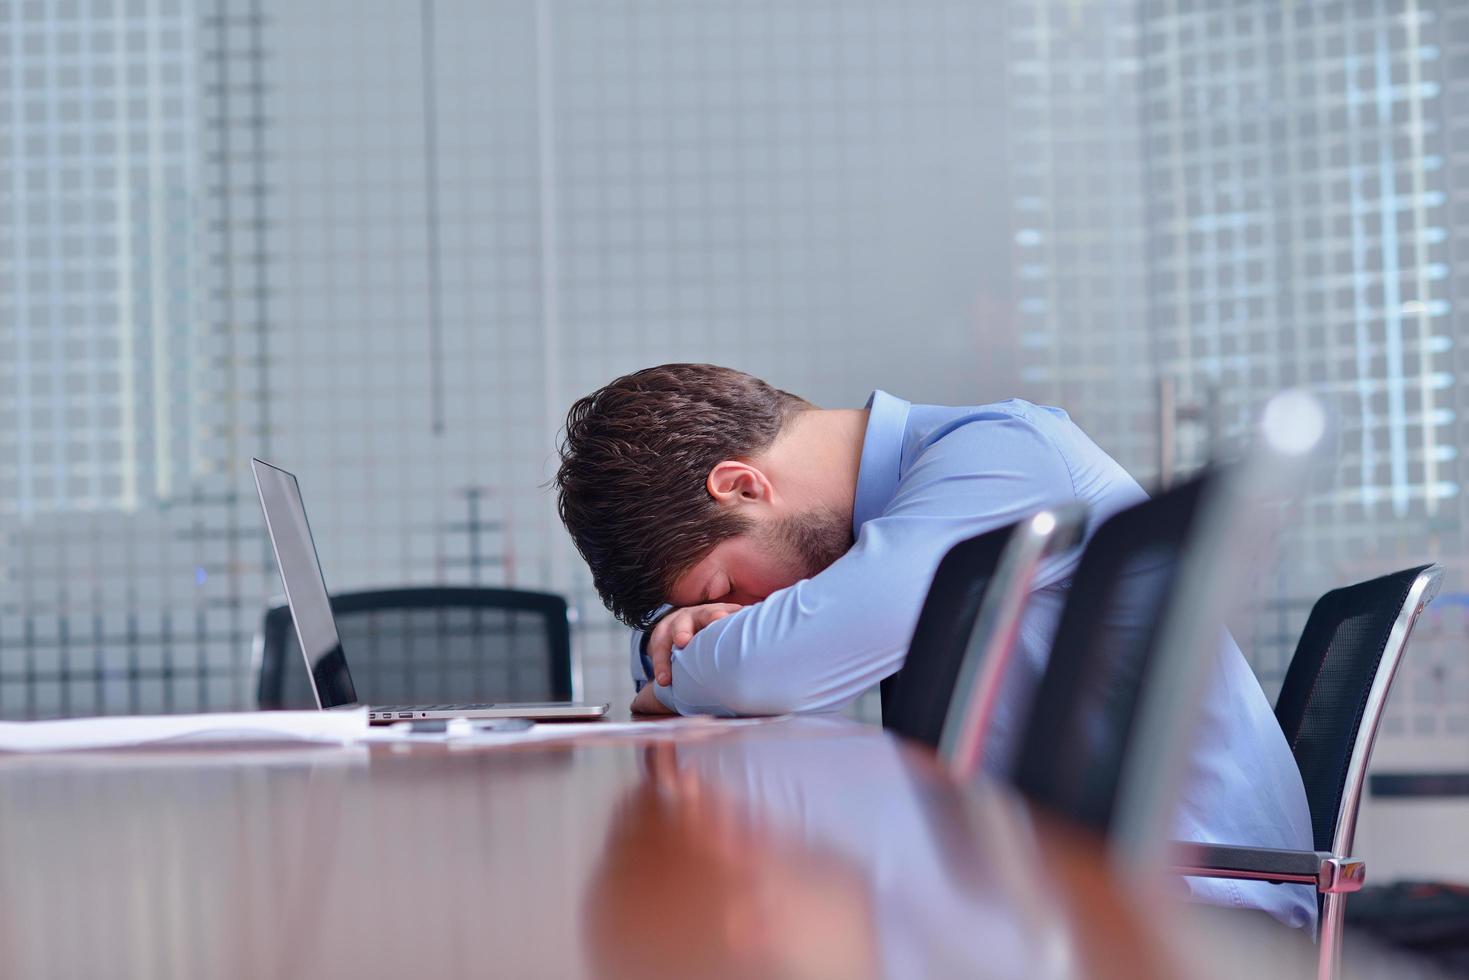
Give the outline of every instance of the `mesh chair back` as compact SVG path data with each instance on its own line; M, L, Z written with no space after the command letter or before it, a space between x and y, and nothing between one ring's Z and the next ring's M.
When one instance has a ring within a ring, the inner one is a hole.
M1397 622L1407 613L1410 626L1417 609L1406 609L1416 582L1433 565L1412 568L1324 594L1312 608L1285 677L1275 711L1302 774L1312 818L1314 845L1317 850L1334 849L1343 795L1372 689ZM1417 607L1432 597L1420 595L1411 601Z
M920 613L905 661L898 672L883 682L882 726L936 748L941 738L945 717L983 598L1014 530L1013 524L958 543L941 560Z
M1105 833L1110 828L1129 742L1164 612L1172 596L1183 553L1195 528L1209 477L1204 475L1111 517L1096 530L1076 569L1049 656L1022 732L1012 781L1027 796L1063 816Z
M344 593L330 599L359 700L368 704L570 700L573 692L568 606L562 597L547 593L493 588L420 588ZM288 606L282 605L267 611L257 646L259 669L258 697L260 708L316 708Z

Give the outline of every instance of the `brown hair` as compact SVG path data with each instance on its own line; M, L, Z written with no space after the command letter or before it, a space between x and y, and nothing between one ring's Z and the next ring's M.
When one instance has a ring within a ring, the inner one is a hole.
M813 406L744 372L707 364L667 364L629 374L578 400L568 413L556 482L559 514L592 573L594 585L606 606L627 625L644 629L676 579L721 542L747 530L747 521L722 509L706 491L709 471L723 459L750 459L770 446L789 417Z

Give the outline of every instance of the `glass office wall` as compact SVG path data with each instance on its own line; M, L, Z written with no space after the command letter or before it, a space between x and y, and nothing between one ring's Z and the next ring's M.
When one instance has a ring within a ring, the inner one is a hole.
M184 0L1 4L0 179L0 717L241 707L252 703L251 641L265 604L279 592L246 464L258 453L299 473L331 588L412 583L505 583L570 592L581 611L584 694L621 700L628 691L621 637L597 601L542 486L553 470L555 433L571 400L621 372L662 361L699 358L743 367L828 405L859 405L877 385L923 400L964 401L1011 395L1009 269L1003 101L1005 67L995 11L963 1L917 5L765 3Z
M1017 394L1062 406L1146 485L1156 486L1236 444L1261 399L1286 384L1314 387L1336 407L1340 447L1332 472L1298 514L1282 567L1262 582L1261 608L1240 639L1272 692L1311 599L1329 586L1432 558L1451 565L1448 587L1424 623L1394 705L1381 757L1469 763L1469 671L1464 664L1459 286L1469 271L1457 245L1469 206L1469 10L1447 0L1202 3L1191 0L921 0L914 2L599 0L15 0L0 3L0 549L0 717L243 707L251 702L250 644L263 607L278 590L245 463L258 453L300 474L330 587L500 582L566 591L580 607L584 695L626 697L621 640L558 525L547 490L556 431L569 401L623 371L674 359L727 362L831 406L860 405L874 386L920 401L975 403Z

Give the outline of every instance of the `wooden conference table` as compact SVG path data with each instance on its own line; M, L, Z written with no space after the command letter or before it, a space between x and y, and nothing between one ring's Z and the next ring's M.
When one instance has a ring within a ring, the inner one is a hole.
M1199 973L1198 950L1179 945L1171 902L1136 893L1109 872L1092 842L1033 816L1000 790L959 790L921 753L877 730L838 719L806 719L615 737L588 729L574 742L495 748L441 745L142 750L0 757L0 977L399 977L735 976L739 977L1182 976Z

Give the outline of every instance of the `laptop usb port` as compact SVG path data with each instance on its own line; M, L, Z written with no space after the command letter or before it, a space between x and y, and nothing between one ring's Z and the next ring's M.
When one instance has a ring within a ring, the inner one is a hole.
M413 712L409 711L410 712L399 712L398 715L399 718L407 719L411 719L413 716Z

